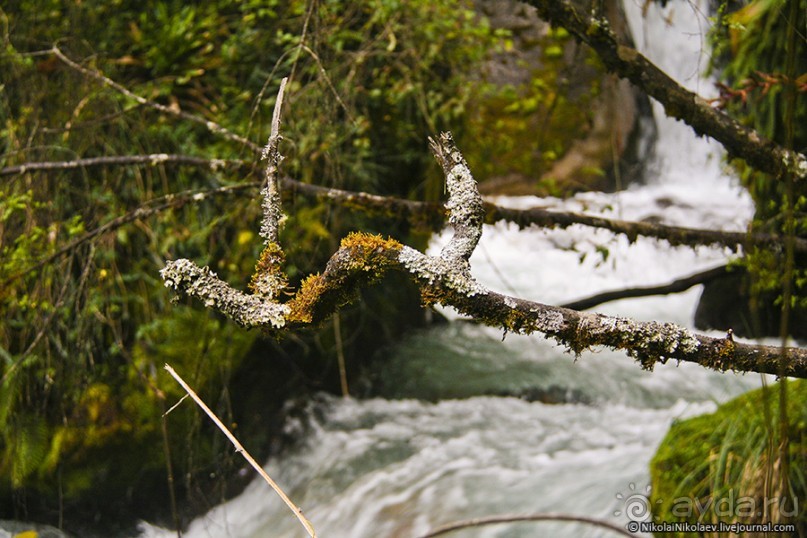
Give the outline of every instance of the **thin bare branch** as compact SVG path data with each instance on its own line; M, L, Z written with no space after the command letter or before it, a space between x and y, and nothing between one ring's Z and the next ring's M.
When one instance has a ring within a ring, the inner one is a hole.
M301 509L295 505L277 484L244 448L239 441L194 391L179 375L170 365L165 364L164 368L182 387L186 392L195 402L208 416L219 429L226 435L235 448L244 458L260 475L264 480L278 495L294 514L311 537L316 538L316 532L312 525L304 515Z
M209 159L185 155L159 153L155 154L116 156L109 156L79 159L67 161L33 162L7 167L0 169L0 176L24 174L29 172L40 171L68 170L99 166L121 166L142 164L154 166L164 164L187 165L205 168L216 171L226 168L241 168L251 166L247 161L238 160Z
M348 119L349 123L356 123L353 116L346 104L336 89L330 77L324 67L319 57L311 48L306 45L301 43L300 47L308 53L314 60L319 68L320 74L336 100Z
M775 234L754 233L690 228L643 222L619 220L573 212L560 211L539 207L524 209L513 209L483 201L486 223L511 222L523 228L529 226L565 228L572 225L580 225L603 228L626 236L632 241L641 236L664 240L675 246L715 245L725 247L736 251L741 247L783 248L783 238ZM442 204L408 200L356 191L349 191L300 182L284 176L280 181L284 195L298 194L326 202L344 205L364 211L395 215L433 230L442 230L446 209ZM176 164L197 166L215 171L225 167L249 169L254 165L247 161L210 159L181 155L161 154L130 156L114 156L54 162L32 162L0 169L0 176L26 173L35 171L64 170L95 166L146 164ZM807 238L795 238L795 252L807 252Z
M55 44L51 50L54 55L66 65L88 77L92 78L145 106L155 109L162 113L202 125L209 131L224 138L246 146L256 153L261 151L260 146L211 120L157 103L144 98L134 93L125 87L95 70L84 67L67 57Z
M443 535L458 530L486 526L496 524L527 522L536 522L549 521L578 523L597 527L609 530L617 534L631 538L638 538L638 536L611 522L594 518L569 514L548 513L544 514L512 515L503 515L483 517L453 522L443 525L430 531L418 538L431 538Z
M316 6L317 0L308 0L306 9L306 13L301 34L299 43L295 50L295 56L293 60L289 76L288 78L293 81L295 80L295 75L302 48L307 38L310 21Z
M725 275L729 273L728 266L724 265L678 279L666 284L656 286L636 287L604 292L582 299L573 301L560 306L577 310L585 310L607 302L630 298L636 298L660 295L664 295L686 291L694 286L708 282Z
M633 242L639 235L667 241L673 246L684 245L688 246L705 245L721 246L737 251L739 247L756 246L766 248L782 248L784 239L780 236L773 234L751 233L740 231L727 231L707 229L700 229L606 218L573 212L557 211L539 207L526 209L513 209L486 203L486 223L502 221L515 223L522 227L533 225L543 227L559 227L564 228L576 224L606 229L624 235ZM797 238L796 247L797 252L807 252L807 239Z

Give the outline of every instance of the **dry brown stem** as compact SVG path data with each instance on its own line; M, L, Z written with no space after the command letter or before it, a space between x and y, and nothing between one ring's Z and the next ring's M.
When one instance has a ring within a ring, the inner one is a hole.
M208 416L211 420L228 438L235 448L263 479L278 495L294 514L312 538L316 538L316 532L312 525L304 515L301 509L295 505L277 484L256 461L231 432L195 392L170 365L165 364L164 368L182 387L186 392L194 401Z

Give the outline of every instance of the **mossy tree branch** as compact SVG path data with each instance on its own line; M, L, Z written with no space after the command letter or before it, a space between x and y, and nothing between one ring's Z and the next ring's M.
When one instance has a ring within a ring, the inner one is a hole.
M722 144L731 156L742 158L751 166L776 178L782 178L791 175L798 180L807 180L807 157L800 153L790 150L762 137L755 131L744 126L724 113L714 108L705 100L696 94L684 88L635 49L619 42L610 28L607 20L593 17L578 10L570 0L523 0L528 4L534 6L541 17L554 25L563 27L579 40L589 45L598 55L608 70L628 80L663 105L668 116L684 121L692 127L698 135L710 136Z
M549 228L566 228L575 224L606 229L634 241L640 236L663 240L674 246L716 245L738 251L740 247L784 248L784 239L775 234L700 229L607 218L579 213L554 210L542 207L523 209L508 208L484 201L485 223L512 222L523 228L534 226ZM344 190L305 183L286 177L280 177L281 195L288 197L299 195L373 214L391 215L407 220L415 226L437 231L442 229L447 210L442 204L409 200L361 192ZM26 269L3 280L0 285L5 285L71 252L80 245L135 221L190 203L197 203L222 194L249 194L263 183L256 179L233 185L204 190L173 193L147 201L143 205L84 234ZM171 154L150 154L146 155L112 156L48 162L31 162L0 169L0 176L50 171L61 171L100 166L119 166L142 165L151 166L176 165L195 166L215 172L226 170L241 170L253 177L261 176L261 172L254 164L243 160L223 160ZM807 252L807 239L794 237L794 248L797 253Z
M279 150L279 143L282 138L280 134L280 117L287 78L282 78L274 109L270 134L267 144L262 153L262 159L268 161L264 174L265 182L261 193L263 197L262 205L263 217L259 234L264 238L264 248L259 259L251 282L250 287L255 294L270 300L276 297L287 285L287 279L282 267L285 261L285 255L277 240L282 219L281 202L279 184L279 167L283 158Z
M491 292L473 279L468 260L481 234L484 208L477 190L468 188L472 176L449 134L443 134L431 147L446 172L449 195L449 219L455 230L452 247L444 249L439 256L428 256L395 240L361 233L347 236L322 273L308 277L290 300L282 304L262 294L247 295L230 287L207 268L200 268L185 259L169 262L161 272L166 284L180 294L199 298L209 307L217 309L244 326L287 330L322 322L357 296L359 289L375 281L391 269L407 272L419 286L426 304L438 303L449 306L486 324L522 334L541 332L563 344L576 354L597 345L624 350L647 370L671 360L693 362L712 369L779 374L795 377L807 377L807 350L750 345L734 342L730 335L725 338L706 337L670 323L645 322L552 306ZM282 272L278 264L258 265L256 276L262 271ZM782 352L786 355L786 369L781 372L779 361Z

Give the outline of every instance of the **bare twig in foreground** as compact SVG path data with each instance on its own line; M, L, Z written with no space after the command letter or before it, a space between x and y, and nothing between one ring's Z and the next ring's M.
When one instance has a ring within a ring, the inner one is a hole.
M280 497L294 514L312 538L316 538L316 532L312 525L304 515L301 509L295 505L266 472L243 447L238 440L183 379L179 375L170 365L166 364L164 367L173 378L179 383L186 392L228 438L236 449L261 476Z
M418 538L430 538L442 535L457 530L494 524L524 522L554 521L579 523L603 528L630 538L638 538L636 535L617 525L607 521L588 517L568 514L544 513L546 514L516 515L505 515L491 516L448 523L430 531Z

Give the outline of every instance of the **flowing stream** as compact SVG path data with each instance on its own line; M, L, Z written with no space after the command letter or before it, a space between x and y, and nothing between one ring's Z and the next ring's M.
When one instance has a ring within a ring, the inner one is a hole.
M715 410L716 404L759 385L759 376L714 373L690 364L658 366L651 374L623 354L599 349L576 358L540 335L524 336L509 334L456 319L409 336L392 351L373 383L375 398L358 400L321 396L286 427L304 433L300 446L280 459L272 458L265 466L325 538L414 537L448 521L498 514L558 512L601 518L624 526L632 498L647 491L649 461L673 420ZM501 225L485 227L483 238L471 261L475 277L493 290L556 305L604 290L661 283L724 263L730 253L717 248L673 248L663 242L641 238L633 244L606 231L574 226L566 230L527 229ZM632 220L656 219L667 224L741 231L754 211L750 199L724 171L718 144L697 137L689 127L664 117L661 107L653 103L659 136L646 183L616 194L586 193L566 201L518 197L495 199L497 203L518 207L541 205ZM637 46L666 72L703 95L714 91L710 82L698 75L705 68L704 14L690 3L672 1L664 10L652 2L645 19L636 0L625 0ZM186 537L300 537L306 532L266 484L256 479L241 495L192 522ZM616 301L597 308L600 312L691 325L700 287L680 295ZM521 523L485 527L454 534L462 537L603 536L606 530L570 523ZM142 523L142 538L176 535ZM437 251L448 235L436 236L430 249Z

